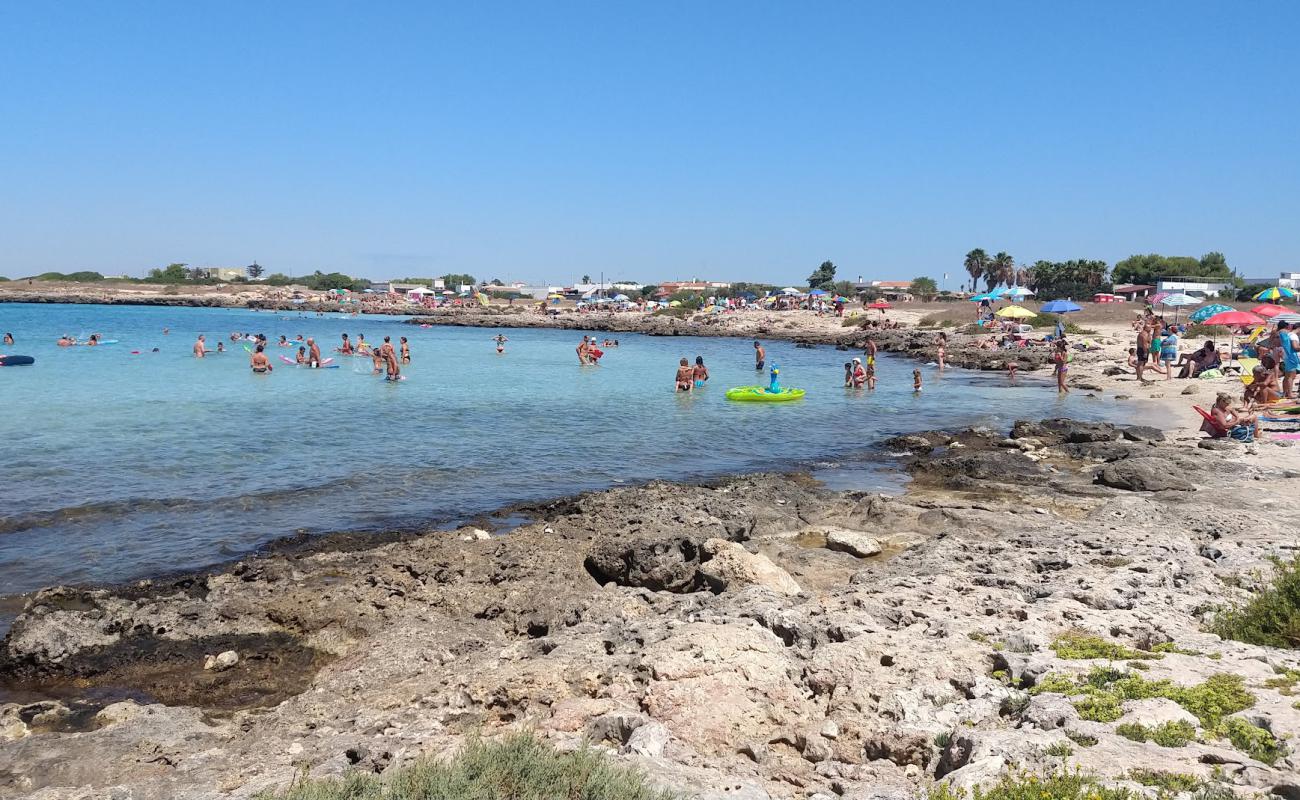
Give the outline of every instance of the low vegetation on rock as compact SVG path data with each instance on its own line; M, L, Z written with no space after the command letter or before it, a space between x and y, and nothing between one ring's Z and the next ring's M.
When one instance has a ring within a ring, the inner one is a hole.
M1212 631L1222 637L1257 645L1295 649L1300 649L1300 554L1287 561L1275 560L1276 571L1271 584L1259 592L1248 602L1243 605L1220 612L1216 617L1212 626Z
M1162 656L1157 653L1135 650L1119 643L1109 641L1104 638L1077 631L1070 631L1058 637L1051 645L1059 658L1070 660L1103 659L1118 660L1143 659L1158 659Z
M530 800L672 800L677 796L651 787L639 772L612 764L599 752L586 748L564 753L528 734L518 734L497 742L472 740L459 755L445 762L428 759L390 770L383 776L355 773L341 779L311 780L301 782L280 793L262 793L258 800L459 800L486 800L498 798L526 798Z
M1030 773L1008 774L1002 776L998 783L986 789L976 787L970 795L962 788L942 783L929 793L929 800L1134 800L1139 796L1127 789L1103 785L1097 778L1077 771L1062 771L1041 776Z
M1099 667L1078 679L1057 673L1049 674L1031 691L1035 694L1054 693L1081 698L1074 703L1083 719L1099 722L1113 722L1122 716L1121 704L1127 700L1162 698L1172 700L1194 715L1207 727L1215 727L1225 716L1254 706L1255 697L1244 689L1242 678L1228 674L1217 674L1194 686L1181 686L1168 680L1149 680L1140 675L1112 668Z
M1118 734L1134 741L1143 742L1149 741L1164 747L1183 747L1196 738L1196 727L1185 721L1169 721L1154 727L1133 723L1129 723L1116 726L1115 730Z

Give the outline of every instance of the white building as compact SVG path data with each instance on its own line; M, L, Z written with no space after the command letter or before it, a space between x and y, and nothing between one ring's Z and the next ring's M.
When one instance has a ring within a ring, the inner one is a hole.
M1300 290L1300 272L1282 272L1278 281L1278 286L1288 288L1295 290Z
M1184 293L1194 297L1206 298L1210 297L1231 296L1235 291L1234 285L1228 281L1207 278L1174 276L1157 279L1156 286L1157 293L1162 292Z

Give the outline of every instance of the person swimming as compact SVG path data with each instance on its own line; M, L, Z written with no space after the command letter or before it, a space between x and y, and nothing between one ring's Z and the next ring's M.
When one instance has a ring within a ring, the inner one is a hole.
M347 333L342 333L342 343L340 348L338 348L338 352L344 355L350 355L354 352L352 344Z
M296 363L301 365L307 363L306 347L300 346L297 353L296 358Z
M224 341L218 340L216 349L216 353L225 353ZM157 349L155 347L155 352Z
M98 338L98 334L92 334L84 345L89 346L97 346L99 343Z
M16 344L12 333L6 332L3 338L3 344L7 345L11 345Z
M702 356L696 355L695 364L693 371L694 384L696 388L701 388L709 378L708 370L704 363Z
M690 365L686 357L680 359L675 379L676 392L691 392L694 384L694 370Z

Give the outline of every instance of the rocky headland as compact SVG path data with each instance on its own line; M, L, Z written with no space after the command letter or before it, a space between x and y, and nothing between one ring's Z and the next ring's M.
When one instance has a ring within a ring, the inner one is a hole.
M1210 633L1216 611L1264 585L1272 558L1297 553L1299 457L1289 442L1205 447L1154 429L1056 421L1018 423L1012 431L928 432L889 442L913 480L902 496L830 491L802 475L752 475L701 485L660 483L603 491L530 507L531 522L504 534L468 528L356 548L354 541L274 551L208 573L119 587L47 589L33 597L0 647L0 796L40 798L246 798L308 776L385 771L424 754L450 754L470 736L526 728L566 748L588 739L690 798L900 798L920 795L940 781L963 788L984 784L1009 770L1076 768L1155 796L1169 775L1246 796L1300 797L1298 651L1245 644Z

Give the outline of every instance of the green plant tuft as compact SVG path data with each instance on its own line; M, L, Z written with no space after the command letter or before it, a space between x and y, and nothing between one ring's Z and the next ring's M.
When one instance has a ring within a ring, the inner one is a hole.
M457 756L445 762L425 758L405 767L391 769L383 777L355 772L342 779L309 780L292 786L281 792L265 792L258 795L259 800L409 800L413 798L436 798L440 800L479 800L483 798L528 798L532 800L670 800L675 795L651 788L639 772L610 763L601 753L588 748L562 753L530 734L517 734L495 743L472 739Z
M1196 727L1184 721L1170 721L1154 727L1149 727L1139 724L1127 723L1116 726L1115 730L1117 734L1129 739L1140 742L1151 741L1163 747L1184 747L1196 737Z
M1079 772L1062 770L1042 776L1026 772L1004 774L998 783L986 789L977 788L969 795L964 789L954 788L945 783L938 784L928 795L928 800L1012 800L1138 800L1138 796L1130 790L1105 786L1096 777Z
M1163 698L1172 700L1197 717L1204 727L1213 727L1225 716L1254 706L1255 697L1245 690L1241 677L1227 674L1217 674L1194 686L1181 686L1167 680L1149 680L1136 673L1128 673L1109 667L1097 667L1081 679L1074 679L1054 673L1045 676L1031 692L1037 694L1052 692L1079 698L1074 705L1084 719L1100 722L1113 722L1122 715L1121 706L1125 700Z
M1073 748L1067 742L1055 742L1044 750L1045 754L1049 756L1065 758L1073 754Z
M1075 731L1068 730L1064 733L1070 740L1081 747L1091 747L1096 745L1099 741L1096 737Z
M1161 654L1135 650L1118 643L1109 641L1100 637L1077 631L1070 631L1058 637L1051 645L1058 657L1069 660L1100 659L1120 660L1139 659L1161 659Z
M1275 572L1271 584L1260 591L1246 604L1219 612L1212 626L1212 631L1222 637L1258 645L1295 649L1300 648L1300 554L1287 561L1275 559Z
M1171 793L1190 792L1201 787L1203 782L1195 776L1187 774L1144 769L1132 769L1127 774L1128 778L1144 785L1155 787L1165 792Z
M1271 732L1256 726L1239 717L1230 717L1223 720L1213 731L1215 735L1229 740L1235 748L1245 753L1256 760L1270 765L1286 754L1286 747L1275 738Z

